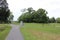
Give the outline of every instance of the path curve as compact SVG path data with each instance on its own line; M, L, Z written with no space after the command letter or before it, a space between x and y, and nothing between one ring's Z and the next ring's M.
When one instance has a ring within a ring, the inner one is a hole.
M21 32L20 31L20 27L17 25L11 24L12 28L10 32L6 38L5 40L24 40Z

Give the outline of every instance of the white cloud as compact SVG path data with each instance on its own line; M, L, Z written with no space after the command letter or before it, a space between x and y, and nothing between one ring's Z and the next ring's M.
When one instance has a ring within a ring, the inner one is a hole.
M43 8L47 10L48 12L48 16L53 17L53 16L56 17L60 17L60 13L59 15L60 11L60 0L7 0L7 1L9 5L10 10L13 12L14 16L14 20L18 20L16 19L21 15L21 11L20 10L24 8L32 7L36 10L39 8Z

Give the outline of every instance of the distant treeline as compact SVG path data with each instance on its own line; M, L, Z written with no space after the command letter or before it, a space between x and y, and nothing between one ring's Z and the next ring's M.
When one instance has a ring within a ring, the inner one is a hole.
M21 11L23 12L21 16L18 18L18 22L23 21L23 22L32 23L57 23L55 22L60 23L60 18L55 19L54 17L50 18L47 16L48 12L44 9L41 8L36 11L37 10L34 10L31 6L30 8L24 9Z

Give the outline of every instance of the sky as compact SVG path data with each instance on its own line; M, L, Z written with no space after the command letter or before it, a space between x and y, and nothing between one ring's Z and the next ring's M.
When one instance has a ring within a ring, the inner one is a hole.
M51 17L56 17L54 18L60 17L60 0L7 0L7 1L9 8L13 14L14 16L14 21L17 21L18 17L22 14L21 10L25 8L31 7L35 10L40 9L38 8L43 8L44 9L48 12L47 17L48 15L51 19Z

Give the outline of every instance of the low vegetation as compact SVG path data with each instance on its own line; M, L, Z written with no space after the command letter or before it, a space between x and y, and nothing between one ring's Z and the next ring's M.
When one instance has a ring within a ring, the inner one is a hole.
M58 23L53 23L45 24L33 23L25 23L23 27L21 27L21 31L23 34L25 40L60 40L60 24Z
M5 40L5 39L7 36L11 28L9 24L0 24L0 40Z

